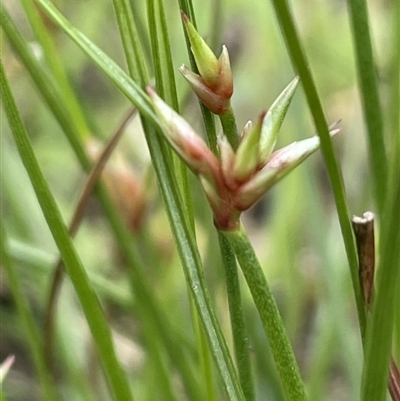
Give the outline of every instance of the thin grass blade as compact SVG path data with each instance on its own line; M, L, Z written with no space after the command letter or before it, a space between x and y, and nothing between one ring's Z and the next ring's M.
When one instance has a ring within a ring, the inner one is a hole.
M29 177L48 225L62 257L81 304L97 348L101 362L109 383L111 392L116 400L133 400L127 379L120 365L116 355L109 326L101 309L100 303L89 282L87 274L78 256L56 203L49 189L38 164L27 133L20 117L9 87L2 63L0 69L1 91L4 108L21 158Z
M345 190L342 177L337 160L334 153L328 126L313 78L310 71L308 62L304 51L291 13L288 5L287 0L272 0L275 11L292 63L300 78L316 129L321 141L320 146L325 162L334 197L340 225L349 265L362 338L364 338L366 323L365 311L360 284L358 278L358 260L346 199Z
M383 116L381 104L379 97L375 65L368 19L367 1L363 0L348 0L355 52L357 70L364 117L367 127L369 150L369 156L373 180L373 186L376 204L380 215L382 216L384 209L387 192L388 166L384 138Z

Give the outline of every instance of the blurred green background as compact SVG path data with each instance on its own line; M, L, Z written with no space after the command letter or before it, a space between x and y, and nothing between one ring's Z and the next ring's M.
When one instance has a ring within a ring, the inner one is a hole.
M330 187L321 156L317 152L268 193L261 202L245 214L245 223L278 303L312 400L358 400L363 358L349 271ZM346 2L341 0L295 0L291 3L329 123L340 120L341 133L335 137L334 144L343 174L350 213L358 215L375 207L372 199L364 127L357 88L354 56ZM233 68L235 89L232 101L239 127L256 118L261 111L267 109L294 75L271 5L266 1L194 1L199 31L219 55L222 43L228 47ZM119 355L129 375L136 400L162 400L152 370L152 361L147 358L147 344L131 305L131 296L127 282L125 264L96 200L92 198L75 241L79 254L92 277L113 330ZM39 325L43 324L43 313L57 251L11 137L6 119L1 117L1 214L8 236L14 263ZM142 225L135 233L134 245L145 262L146 271L155 292L170 311L171 319L193 350L195 345L185 281L154 177L150 173L146 145L137 119L133 119L127 127L118 151L141 184L146 181L146 205ZM64 135L38 94L25 70L2 35L2 57L20 110L31 138L42 169L66 221L70 220L85 178ZM109 400L104 381L100 372L86 323L69 281L65 279L57 311L57 364L55 374L59 384L60 400ZM105 142L131 107L126 100L67 37L48 21L49 32L55 40L72 86L78 96L94 137ZM1 341L0 361L15 353L16 361L3 387L10 400L41 400L25 341L3 269L0 273ZM125 68L122 48L111 1L81 0L55 2L66 16L109 55ZM210 212L196 180L191 176L197 218L197 233L208 283L229 343L231 339L223 274ZM390 113L390 80L393 1L370 1L369 6L379 82L384 112ZM259 400L283 400L262 328L245 285L243 287ZM203 134L198 105L178 71L179 66L188 62L177 2L169 0L165 3L178 88L184 116ZM278 139L278 148L315 134L308 109L300 86L292 103ZM37 56L42 61L41 50L33 36L21 6L17 1L3 0L5 5ZM151 56L144 2L131 0L134 13L149 60ZM175 380L177 399L185 399L178 376Z

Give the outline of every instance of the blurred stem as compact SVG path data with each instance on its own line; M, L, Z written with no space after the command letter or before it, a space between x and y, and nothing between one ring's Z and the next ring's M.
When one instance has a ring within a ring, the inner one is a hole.
M369 157L371 162L375 199L381 218L383 213L385 200L387 196L387 184L388 174L387 157L384 140L383 129L383 119L379 96L374 59L372 48L368 18L367 4L367 0L349 0L348 2L354 43L357 68L362 101L364 118L367 126L369 145Z
M175 111L179 113L179 109L171 50L169 35L166 20L163 2L159 0L147 0L148 16L148 22L152 47L153 63L156 81L156 89L158 93ZM175 173L185 209L188 219L195 234L194 225L194 221L193 208L188 181L188 171L187 167L174 151L171 155L174 165Z
M130 76L134 78L143 87L148 84L148 76L144 57L140 43L131 7L128 0L113 0L113 2L120 32L121 39L123 44L124 50Z
M59 87L70 115L77 127L82 138L87 138L90 134L90 130L80 104L72 89L64 67L64 63L59 56L58 50L53 39L54 37L44 23L33 0L21 0L23 6L27 17L35 35L39 42L44 53L48 65Z
M137 111L135 108L129 111L110 138L108 142L94 164L87 178L80 195L68 228L71 237L75 236L82 221L87 204L102 173L109 158L115 149L124 131L125 126ZM52 364L52 359L54 348L54 332L55 314L58 295L61 288L64 271L64 265L61 258L59 259L54 270L53 277L48 298L45 315L44 332L44 337L46 345L45 352L47 361L50 367Z
M93 338L112 393L116 400L124 401L133 400L129 384L116 355L110 329L101 308L99 301L88 280L87 274L77 254L62 218L61 214L44 178L35 156L26 130L23 124L7 81L2 63L1 64L0 71L1 91L4 107L21 159L28 174L44 216L63 259L87 320Z
M147 349L149 354L148 358L153 367L154 380L157 382L156 391L159 395L159 400L166 401L178 401L173 391L173 385L171 382L171 373L169 369L162 358L163 352L160 346L160 343L158 338L158 334L154 327L146 327L144 330L144 337L145 349Z
M338 342L336 338L335 328L336 322L330 319L328 323L318 322L321 327L316 333L311 357L312 361L308 374L309 378L307 382L307 387L310 400L324 400L324 388L326 388L326 382L329 375L329 368L338 347Z
M233 249L238 260L259 313L265 332L267 335L275 362L277 366L284 392L288 401L298 401L307 400L305 389L294 354L275 300L271 292L264 274L253 248L242 225L239 230L230 232L228 231L222 233L229 242Z
M47 367L44 355L44 348L40 338L40 334L29 304L23 294L23 290L8 252L7 245L6 234L2 225L2 216L0 216L0 259L2 267L6 270L8 282L21 322L32 357L33 363L38 377L38 381L41 389L43 399L49 401L53 401L57 399L57 395L54 383ZM0 386L2 389L2 382Z
M322 194L315 196L322 190L317 181L318 174L315 170L313 174L308 174L303 179L307 194L312 194L307 203L305 218L307 222L311 242L317 251L317 258L324 262L319 272L319 283L324 294L323 316L329 316L329 323L322 321L321 325L328 325L334 337L334 343L331 348L326 344L326 353L331 353L330 364L334 355L343 362L343 367L348 383L349 399L358 399L359 393L361 369L360 350L355 344L359 345L358 337L349 332L348 326L342 323L351 320L349 313L353 312L348 310L348 305L344 283L347 277L333 262L336 247L329 244L330 235L329 230L324 232L325 235L321 235L321 228L328 227L332 224L324 213L324 204L320 201ZM318 359L312 365L310 370L317 371L321 381L328 377L323 375L323 366L317 367ZM314 398L309 394L311 400L319 400L318 396ZM318 346L313 348L318 354ZM312 377L311 372L308 377Z
M230 108L224 113L220 115L219 115L223 131L234 151L236 151L238 147L239 143L239 138L237 129L235 116L232 108L230 105Z
M358 260L346 199L344 186L338 163L335 156L327 124L322 107L306 56L301 45L299 36L286 0L272 0L276 15L282 31L291 60L300 77L304 91L320 140L321 149L325 162L335 201L338 216L349 265L361 332L361 337L364 338L366 323L366 317L361 288L358 278Z
M215 382L213 374L211 361L209 348L207 342L206 336L197 312L195 305L195 301L193 297L190 292L188 293L190 302L192 323L194 329L196 338L197 348L199 355L200 362L199 363L202 374L204 381L203 390L202 394L199 394L199 399L213 401L217 401L218 399L216 392Z
M210 47L216 55L220 49L221 45L221 39L223 28L222 30L223 22L223 0L213 0L210 8L211 14L209 19L210 21L210 30L209 34L210 38L209 41Z
M239 373L239 377L246 400L251 401L255 400L254 383L249 352L249 341L245 325L238 272L235 256L230 244L222 232L218 231L218 236L222 259L225 270L225 276L229 307L231 326L235 351L236 362Z

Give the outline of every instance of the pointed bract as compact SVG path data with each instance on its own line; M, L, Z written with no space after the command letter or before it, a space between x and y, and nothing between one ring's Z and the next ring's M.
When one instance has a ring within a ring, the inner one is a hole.
M278 133L280 129L287 111L299 82L299 78L297 77L291 81L288 85L274 102L268 111L264 119L261 133L260 144L260 159L263 163L267 160L275 146Z
M291 171L309 156L317 150L320 142L319 137L315 136L298 142L295 142L273 153L264 167L258 172L247 182L242 186L237 194L237 206L245 210L261 198L270 188Z
M277 168L273 167L266 167L256 174L247 182L243 184L237 192L235 199L235 207L239 210L243 211L248 209L262 197L274 184L276 181Z
M228 50L227 50L226 46L222 46L222 52L218 60L220 71L217 88L215 89L215 93L226 99L230 99L233 93L233 81L231 68L230 63Z

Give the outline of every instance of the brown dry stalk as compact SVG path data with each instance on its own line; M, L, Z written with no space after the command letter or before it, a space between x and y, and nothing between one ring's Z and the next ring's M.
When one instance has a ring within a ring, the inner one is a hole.
M103 170L106 164L122 136L125 127L128 122L137 112L136 108L133 108L128 111L123 119L112 135L99 156L94 163L88 175L80 195L74 212L68 227L71 237L74 237L83 219L85 209L95 186L98 181ZM64 264L60 258L55 266L47 303L44 326L44 346L45 357L49 367L52 368L52 360L54 340L54 326L56 306L64 274Z
M365 306L368 312L370 309L373 293L374 276L375 268L375 250L374 227L374 213L366 211L362 217L354 216L352 220L353 230L355 235L359 261L359 277L361 286L363 290L363 294ZM388 385L389 391L393 401L400 401L400 374L397 365L392 357L390 364L389 383Z
M369 306L370 308L372 298L374 277L375 265L375 250L374 227L374 214L371 212L365 212L362 217L354 216L352 220L353 226L353 230L355 234L358 254L359 262L359 276L360 282L363 292L364 302L368 310Z

